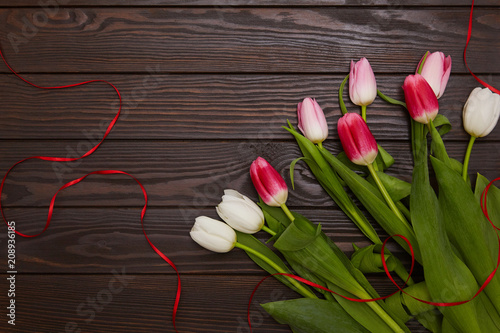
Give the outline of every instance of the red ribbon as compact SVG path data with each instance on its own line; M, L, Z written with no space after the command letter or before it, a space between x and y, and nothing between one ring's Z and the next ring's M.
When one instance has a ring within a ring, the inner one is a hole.
M146 233L144 226L144 217L146 212L148 199L146 190L140 181L129 173L118 170L101 170L91 172L81 177L71 181L59 188L52 198L50 203L47 220L44 229L39 233L32 235L24 234L16 230L14 230L17 235L29 238L39 236L49 227L53 212L56 197L59 192L82 181L90 175L97 174L101 174L105 175L112 174L123 174L131 177L138 183L144 195L145 203L141 213L141 225L145 238L154 251L174 269L177 275L177 288L176 297L173 310L172 320L175 331L177 332L176 323L176 319L181 293L181 281L179 272L173 262L152 243ZM8 225L7 220L4 214L1 202L1 194L8 175L14 167L30 159L38 159L46 161L63 162L68 162L78 160L86 157L95 152L111 131L118 119L122 108L122 100L121 95L116 86L109 82L104 80L93 80L67 85L46 87L37 85L25 79L12 69L5 59L0 49L0 55L5 64L13 74L26 83L34 87L41 89L61 89L74 87L96 82L101 82L112 86L119 98L119 108L115 116L108 126L101 140L93 147L88 151L79 157L70 158L39 156L33 156L20 160L10 167L4 176L0 185L0 211L5 223Z
M470 13L469 21L467 38L466 43L463 54L465 66L473 77L484 86L488 88L492 91L500 95L500 91L489 84L485 82L478 77L472 72L467 63L466 56L466 54L467 48L471 38L472 26L473 16L474 0L472 0L472 3Z
M388 295L371 299L363 299L347 297L315 283L296 275L285 273L277 273L264 277L256 286L252 292L250 298L247 311L247 317L250 330L251 330L250 309L252 300L259 286L268 278L277 275L281 275L289 277L310 286L332 293L350 301L362 303L377 301L386 299L400 291L416 300L426 304L443 307L460 305L471 301L481 293L491 281L500 266L500 237L497 232L499 248L497 263L495 268L489 275L485 281L474 295L470 299L456 302L434 302L420 299L409 294L403 290L403 289L413 272L415 260L413 248L409 240L405 237L401 235L394 235L387 238L383 243L381 251L381 258L385 273L386 273L391 282L399 289ZM411 254L412 262L408 278L407 279L402 287L399 286L390 273L385 259L384 252L387 242L394 237L400 237L409 245ZM489 217L487 209L487 194L492 184L500 179L500 177L490 182L485 188L482 193L480 202L482 210L487 219L495 230L500 230L500 229L495 226Z

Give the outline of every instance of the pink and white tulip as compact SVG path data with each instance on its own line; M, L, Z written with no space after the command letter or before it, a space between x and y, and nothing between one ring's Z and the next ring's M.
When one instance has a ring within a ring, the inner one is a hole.
M431 87L433 91L438 99L442 96L444 92L448 82L451 70L452 61L451 60L451 56L445 57L442 52L437 52L431 53L427 52L428 56L421 59L417 68L417 72L421 64L424 59L425 58L425 62L424 63L420 74L424 77Z
M314 143L321 143L327 138L328 134L328 128L325 116L323 111L315 99L305 98L302 102L298 103L297 109L298 121L298 127L303 134L307 138Z
M349 80L349 93L351 101L358 106L368 106L373 102L377 95L377 85L373 71L367 59L363 57L357 62L351 61Z
M378 149L376 141L366 123L362 118L362 117L355 113L347 113L339 119L337 127L338 133L344 150L347 156L354 164L366 166L374 162L378 153Z
M424 77L418 73L414 75L409 75L405 80L403 86L406 104L411 117L416 121L420 123L427 124L437 116L439 108L438 100L431 87Z
M259 157L251 164L250 171L250 175L255 188L262 199L267 205L277 207L285 204L288 196L288 189L285 182L281 176L265 159Z

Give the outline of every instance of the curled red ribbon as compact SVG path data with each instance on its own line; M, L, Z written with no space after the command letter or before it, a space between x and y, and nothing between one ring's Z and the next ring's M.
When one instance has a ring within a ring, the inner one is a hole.
M426 304L442 307L453 306L460 305L471 301L483 291L493 278L500 266L500 237L497 232L499 248L497 263L495 268L489 275L485 281L474 295L470 299L456 302L434 302L425 300L415 297L403 290L403 289L413 272L415 260L413 248L409 240L405 237L401 235L394 235L387 238L383 243L381 251L381 258L385 273L386 273L391 282L399 289L388 295L376 298L368 299L351 298L340 294L320 285L296 275L285 273L277 273L264 277L255 287L251 294L247 310L247 318L250 330L252 330L251 326L250 311L252 300L259 286L268 278L277 275L281 275L289 277L307 285L332 293L350 301L361 303L372 302L386 299L400 291L416 300ZM407 243L410 249L412 262L409 275L403 286L404 287L399 286L390 273L385 259L384 252L387 242L394 237L400 237ZM495 230L500 230L500 228L496 227L491 220L488 214L487 207L487 194L493 183L500 180L500 177L491 181L485 188L482 193L480 202L483 213Z
M129 173L118 170L101 170L91 172L79 178L73 180L63 185L53 196L50 203L47 220L44 229L39 233L32 235L28 235L15 230L13 231L18 235L29 238L39 236L49 227L53 212L56 197L59 192L82 181L87 177L94 174L100 174L104 175L115 174L123 174L131 177L138 183L144 195L145 203L140 216L142 230L147 241L154 251L175 270L177 277L177 288L175 301L172 316L172 320L175 331L177 332L176 323L176 317L180 300L181 292L181 281L179 272L173 262L153 244L147 235L144 226L144 217L146 212L148 199L146 190L140 181ZM119 108L116 114L108 126L101 140L95 146L79 157L71 158L40 156L33 156L20 160L10 167L4 176L0 185L0 211L5 223L8 225L7 220L4 214L1 202L1 194L8 175L14 167L30 159L38 159L46 161L63 162L70 162L84 158L96 151L111 131L118 119L122 108L122 100L120 92L115 85L105 80L91 80L68 85L46 87L37 85L25 79L12 69L6 60L0 49L0 56L5 64L13 74L26 83L34 87L41 89L61 89L74 87L96 82L101 82L110 85L115 91L119 99Z
M482 80L473 73L467 64L466 55L467 48L471 38L472 29L473 13L474 4L474 0L472 0L472 2L469 19L468 30L465 48L464 49L463 56L465 65L468 70L473 77L484 86L488 88L492 91L500 95L500 91Z

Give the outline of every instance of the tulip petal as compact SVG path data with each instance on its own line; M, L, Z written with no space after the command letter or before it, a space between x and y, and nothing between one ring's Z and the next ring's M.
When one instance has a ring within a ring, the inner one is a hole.
M265 159L258 157L252 164L250 168L250 175L255 188L264 202L269 205L277 207L286 202L288 194L288 190L285 182L281 176Z
M367 165L373 162L378 154L378 150L376 142L373 136L365 122L357 113L348 113L338 120L338 128L337 128L342 145L349 159L354 163L360 165Z

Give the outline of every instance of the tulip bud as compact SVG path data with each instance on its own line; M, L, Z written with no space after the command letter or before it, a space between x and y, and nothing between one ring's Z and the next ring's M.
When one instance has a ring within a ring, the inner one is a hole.
M190 232L191 238L197 243L205 248L214 252L223 253L231 251L235 246L237 239L235 231L227 224L205 216L200 216L195 219L195 223Z
M424 77L431 87L433 91L438 99L442 96L445 90L450 75L451 69L451 56L445 57L442 52L435 52L430 54L429 55L427 51L428 56L421 59L417 68L417 72L421 64L424 59L425 58L425 62L424 63L420 74Z
M365 121L356 113L347 113L339 119L337 127L338 133L344 150L348 158L354 163L358 165L367 165L373 163L377 156L378 152L377 144Z
M250 175L255 188L262 199L269 206L279 207L286 202L288 195L287 185L281 176L265 159L259 157L251 164L250 171Z
M432 89L424 77L419 74L409 75L405 80L403 86L406 104L411 117L416 121L420 123L427 124L437 116L439 107L437 98Z
M377 94L377 87L375 77L372 69L367 59L366 58L362 58L356 63L351 60L351 64L349 80L349 93L351 101L358 106L368 106L373 102Z
M325 116L321 108L315 99L305 98L302 102L298 104L297 110L298 118L298 127L303 134L307 138L314 143L320 143L324 141L328 135L328 128Z
M251 234L258 232L264 226L264 216L262 210L251 200L247 197L234 190L225 190L222 197L222 201L216 208L218 215L229 225L236 230L244 233Z
M493 130L497 123L500 115L500 95L493 93L487 88L480 88L478 87L473 90L469 96L463 108L463 122L465 130L473 137L483 137L489 134Z

